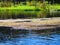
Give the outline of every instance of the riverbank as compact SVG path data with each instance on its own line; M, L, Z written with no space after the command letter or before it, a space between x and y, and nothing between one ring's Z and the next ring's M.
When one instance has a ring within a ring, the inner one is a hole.
M60 27L60 17L58 18L43 18L37 19L39 18L35 19L10 19L4 20L0 20L0 28L1 26L4 27L12 27L12 29L20 30L20 29L24 30L22 29L27 30L36 30L49 29Z
M41 2L40 5L36 5L36 7L32 5L33 6L25 5L21 5L19 4L15 6L12 5L11 7L0 7L0 19L7 19L14 18L12 19L23 18L40 18L44 16L41 16L44 11L45 10L46 16L44 17L60 17L60 5L58 4L53 5L49 4L46 4L46 8L47 9L43 9L41 5L43 4ZM28 8L27 9L27 7L28 7ZM43 13L43 15L44 15L44 14Z

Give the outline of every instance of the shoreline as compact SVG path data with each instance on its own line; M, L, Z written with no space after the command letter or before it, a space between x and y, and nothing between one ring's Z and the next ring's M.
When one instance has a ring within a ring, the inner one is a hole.
M0 20L0 27L12 27L12 29L17 30L38 30L51 29L60 27L60 17L56 17L58 18L43 18L31 19L10 19L4 20Z

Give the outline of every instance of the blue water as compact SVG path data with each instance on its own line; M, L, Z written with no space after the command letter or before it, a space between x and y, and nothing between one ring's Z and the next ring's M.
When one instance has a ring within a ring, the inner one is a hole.
M4 32L6 31L0 31L0 45L60 45L60 31L58 30L57 30L49 31L51 30L47 31L49 30L43 31L26 31L22 30L24 31L10 31Z

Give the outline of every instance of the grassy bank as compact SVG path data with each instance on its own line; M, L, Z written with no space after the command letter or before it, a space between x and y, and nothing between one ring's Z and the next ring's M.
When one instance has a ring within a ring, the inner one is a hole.
M42 9L38 8L35 8L35 6L29 6L23 5L25 6L19 6L13 7L15 6L7 7L0 7L0 18L4 18L2 19L9 18L34 18L39 16L37 14L40 13L38 14L42 13L39 11ZM38 12L39 13L37 13L37 12Z
M41 14L44 11L43 8L41 8L41 6L17 5L16 6L11 6L11 7L0 7L0 19L6 19L6 18L40 18L41 17ZM56 15L58 16L60 16L60 15L58 15L56 13L58 13L57 11L59 11L60 10L60 5L50 5L50 4L48 4L46 5L46 17L52 17L52 16L56 16ZM53 15L54 12L56 15ZM49 12L51 12L49 13ZM59 13L60 14L60 13Z

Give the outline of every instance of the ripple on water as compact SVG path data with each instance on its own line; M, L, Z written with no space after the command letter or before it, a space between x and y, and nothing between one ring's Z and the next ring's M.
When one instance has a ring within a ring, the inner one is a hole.
M21 33L16 35L13 37L11 37L7 40L6 38L6 40L2 40L2 42L0 39L0 45L60 45L60 35L57 33L52 34L54 33L50 34L52 35L47 34L49 35L45 34L48 32L44 32L44 35L42 35L39 33L33 33L35 32L31 33L32 32L28 33L30 32L25 32L28 34L23 33L22 35ZM5 39L6 35L5 37L2 39ZM1 35L0 38L1 40ZM16 36L18 37L14 37ZM54 31L53 30L53 32L54 32ZM50 33L50 32L49 31L49 33Z

